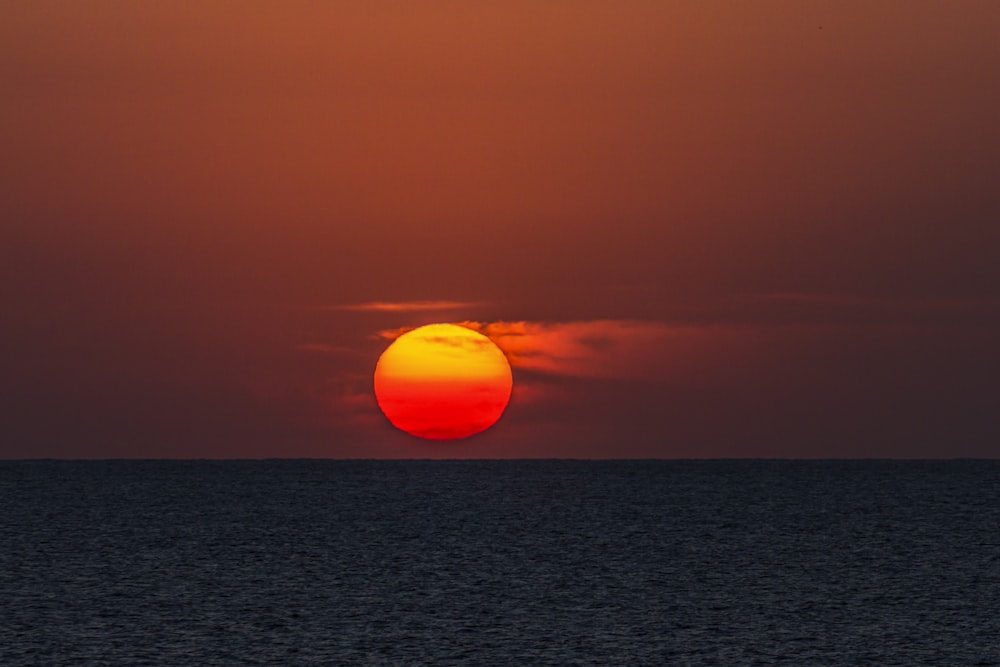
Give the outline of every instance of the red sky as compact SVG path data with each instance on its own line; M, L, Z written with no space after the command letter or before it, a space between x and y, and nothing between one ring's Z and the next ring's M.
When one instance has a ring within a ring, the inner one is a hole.
M7 2L0 17L0 457L935 457L1000 455L1000 261L999 4L985 2L607 2L121 3ZM371 396L372 370L392 331L436 321L469 322L505 343L516 385L508 412L494 429L471 440L443 445L415 441L387 425Z

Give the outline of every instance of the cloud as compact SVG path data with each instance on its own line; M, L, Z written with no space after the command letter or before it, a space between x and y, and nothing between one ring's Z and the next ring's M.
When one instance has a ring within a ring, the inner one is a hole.
M374 334L374 338L388 340L394 340L404 334L417 328L413 326L406 326L390 329L384 329L379 331Z
M357 356L365 353L361 350L345 345L332 345L324 343L305 343L294 346L294 349L298 351L324 354L331 355Z
M744 298L744 303L751 307L750 312L759 316L768 316L775 321L819 321L853 323L909 323L924 322L938 324L946 324L964 321L991 321L1000 316L1000 300L987 298L963 297L861 296L863 295L801 292L751 294Z
M560 323L520 322L464 323L491 338L505 352L512 366L519 369L554 375L585 377L632 377L641 374L642 362L661 352L662 343L672 335L681 335L679 329L659 323L606 320Z
M826 349L832 354L846 346L859 345L856 339L900 335L903 330L997 323L1000 318L1000 302L989 299L874 297L846 294L799 293L771 293L740 296L731 301L725 316L708 317L700 321L675 322L611 319L558 322L530 321L455 321L489 337L502 349L515 371L553 378L635 380L705 384L751 373L760 373L761 360L794 355L797 350ZM379 330L376 337L391 341L415 327Z
M660 377L672 369L679 369L691 361L693 348L703 346L708 326L678 326L655 322L616 320L594 320L558 323L521 321L503 321L487 322L465 321L456 323L486 335L503 351L514 369L543 375L580 378L649 379ZM377 337L392 340L413 329L413 326L379 331Z
M420 301L396 302L383 302L379 301L327 307L325 309L361 312L384 312L395 313L441 311L467 309L484 305L480 302L455 301L441 300L418 300Z

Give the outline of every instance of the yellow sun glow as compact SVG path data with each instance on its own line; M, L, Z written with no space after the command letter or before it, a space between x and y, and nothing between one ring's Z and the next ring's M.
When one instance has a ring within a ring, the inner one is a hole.
M467 328L452 324L432 324L407 332L395 340L380 357L375 370L374 387L379 407L394 426L415 436L431 439L444 440L466 437L489 428L499 419L508 404L513 384L510 367L502 351L487 337Z

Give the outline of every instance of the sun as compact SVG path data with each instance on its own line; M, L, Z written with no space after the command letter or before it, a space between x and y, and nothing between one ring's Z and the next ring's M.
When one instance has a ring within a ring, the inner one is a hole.
M487 337L466 327L453 324L430 324L410 331L398 337L383 353L377 363L374 376L374 391L379 406L386 417L396 428L417 437L434 440L450 440L464 438L486 430L496 423L508 405L513 385L511 369L503 352Z

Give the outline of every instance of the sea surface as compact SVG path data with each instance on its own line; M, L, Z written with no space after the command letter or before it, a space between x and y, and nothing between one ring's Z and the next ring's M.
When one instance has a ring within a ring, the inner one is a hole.
M279 461L192 461L0 462L0 666L32 665L1000 665L1000 461Z

